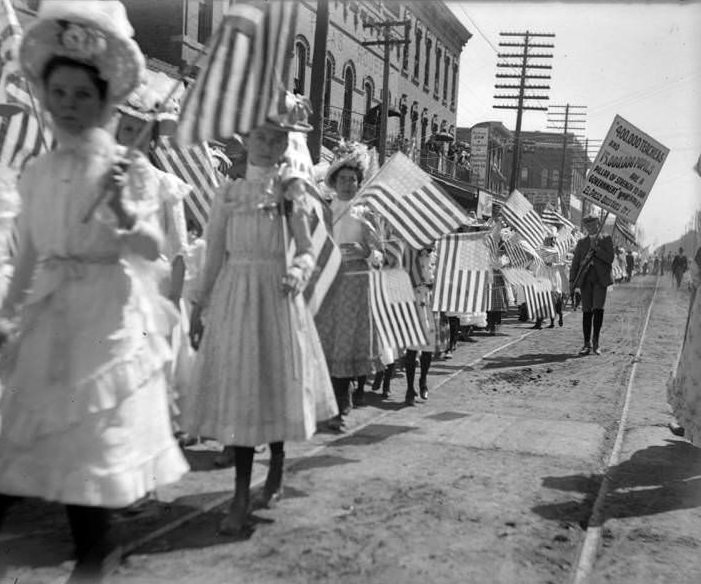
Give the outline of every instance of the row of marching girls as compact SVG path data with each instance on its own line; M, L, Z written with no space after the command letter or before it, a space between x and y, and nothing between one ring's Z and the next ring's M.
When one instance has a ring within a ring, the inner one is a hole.
M153 167L145 154L151 133L143 144L134 141L142 108L125 109L118 134L130 147L120 145L108 128L118 106L123 105L142 77L145 65L122 4L118 1L42 3L38 16L23 38L19 57L22 69L52 120L59 146L24 170L19 185L22 207L18 221L18 244L12 279L0 310L4 365L0 441L0 523L18 497L36 497L65 504L77 558L72 581L98 580L113 566L119 552L110 534L111 510L128 507L162 485L178 480L189 469L172 432L168 391L173 335L181 315L176 308L182 294L184 241L182 199L188 188ZM248 531L250 509L272 504L281 494L285 441L310 439L319 422L336 417L352 378L360 390L366 376L380 366L380 349L368 306L366 284L356 284L356 275L384 262L378 235L339 215L334 230L344 252L343 269L316 322L301 293L314 272L316 259L309 229L315 201L309 175L282 161L291 132L309 132L305 105L288 95L275 115L249 132L246 177L226 184L217 194L207 228L206 262L194 294L189 333L192 346L198 349L191 377L191 390L181 401L181 425L193 435L212 437L233 448L236 472L233 502L219 530L238 534ZM340 167L328 179L337 192L336 207L348 206L363 177L361 167ZM263 490L255 497L249 491L255 446L270 445L271 463ZM359 328L349 353L344 348L351 340L343 324L351 321ZM348 304L336 298L347 289L359 292ZM346 319L346 304L361 309ZM164 247L163 229L174 235Z
M19 186L21 198L14 272L2 305L3 379L0 440L0 524L19 497L36 497L65 504L77 559L71 581L99 581L116 563L120 552L110 532L112 510L128 507L156 489L181 478L189 468L172 433L167 385L173 355L171 341L180 316L176 308L182 289L182 216L178 208L186 189L155 169L134 143L136 112L125 110L119 133L132 147L122 147L108 130L115 111L139 84L145 65L122 3L108 0L101 2L45 2L22 40L20 66L52 119L59 146L24 170ZM248 165L245 178L228 184L218 193L208 228L206 262L191 315L191 341L199 350L192 375L193 391L182 402L182 425L194 435L212 436L234 447L236 468L235 497L220 530L237 533L247 530L249 511L254 504L267 505L280 493L285 441L310 439L319 420L330 419L338 412L313 318L299 293L314 270L315 258L309 241L310 199L302 177L278 164L291 132L310 130L294 100L248 136ZM256 501L251 501L250 486L254 447L269 442L272 456L268 480ZM179 223L172 245L164 245L163 228ZM286 258L290 238L297 252L290 263Z

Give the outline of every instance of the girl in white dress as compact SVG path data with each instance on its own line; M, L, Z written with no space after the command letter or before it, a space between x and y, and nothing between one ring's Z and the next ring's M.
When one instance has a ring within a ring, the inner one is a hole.
M236 473L234 497L228 514L220 526L222 534L247 534L254 446L270 444L271 461L265 487L252 506L267 506L281 495L285 441L303 441L313 436L318 421L330 419L337 411L324 356L311 313L300 293L314 270L316 260L310 241L309 222L312 206L301 175L279 163L287 147L289 131L307 131L312 128L302 119L307 115L292 95L286 97L288 112L251 132L248 138L248 166L245 178L224 185L216 197L207 228L206 262L192 310L190 332L194 348L199 347L192 375L192 393L184 400L183 425L193 435L214 437L224 444L233 445ZM296 251L293 259L287 259L288 231L294 241Z
M158 294L152 265L158 256L161 238L157 218L157 193L148 189L150 168L142 156L129 157L104 128L111 116L113 105L123 100L138 82L144 63L121 2L52 1L42 3L37 20L25 33L19 54L23 71L53 119L59 147L39 158L22 173L19 190L22 200L15 271L2 310L7 351L14 355L2 398L3 429L0 438L0 518L14 497L37 497L66 504L77 560L71 581L100 581L118 553L109 537L110 509L128 506L159 486L180 479L188 467L171 433L164 374L171 353L165 337L175 318L171 305ZM15 324L16 334L6 333Z

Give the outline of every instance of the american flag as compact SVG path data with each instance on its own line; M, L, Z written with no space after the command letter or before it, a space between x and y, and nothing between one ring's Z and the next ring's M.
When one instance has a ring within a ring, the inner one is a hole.
M485 236L485 243L489 251L491 261L495 264L499 264L500 252L501 230L502 228L500 222L495 221L492 229Z
M44 120L37 116L38 106L32 96L27 82L21 74L17 57L22 31L10 0L1 0L0 11L0 164L20 171L30 159L39 155L52 141L50 133L44 124Z
M316 267L303 293L305 299L312 314L316 314L320 307L341 266L342 258L341 252L331 236L331 225L332 219L330 209L314 186L313 173L313 164L304 133L290 131L288 147L284 157L289 170L294 174L305 179L312 190L313 195L311 199L314 211L309 224L312 248L316 258ZM292 262L295 252L294 240L292 240L288 249L288 261Z
M555 247L557 248L561 261L564 261L568 252L572 249L576 242L573 233L573 229L566 226L564 226L559 229L555 239Z
M369 275L370 279L371 309L374 323L383 347L401 349L412 346L419 346L428 344L427 337L417 310L414 292L407 272L403 269L393 269L371 270Z
M176 136L178 141L184 144L213 140L225 141L235 133L244 134L263 123L270 113L276 112L279 105L281 90L286 86L294 36L298 2L277 1L252 4L241 2L234 4L224 16L213 37L208 56L194 84L187 93L183 104Z
M637 245L635 234L629 223L617 217L614 224L613 233L613 238L617 244L626 247Z
M184 200L187 213L198 225L203 231L206 226L212 203L219 184L213 161L206 144L183 146L176 144L170 137L160 137L154 151L155 165L167 172L173 173L194 189Z
M396 152L374 177L364 186L359 198L388 221L394 230L413 248L422 249L431 245L440 237L455 230L461 225L468 223L468 219L464 211L420 168L401 152Z
M548 232L541 219L529 201L518 190L514 190L504 204L501 210L502 216L506 223L513 227L515 231L521 235L525 241L529 243L532 248L539 249Z
M503 242L503 248L509 260L510 266L520 268L527 268L534 262L538 263L539 257L537 252L524 240L517 234L513 234L509 239Z
M432 311L437 312L473 313L486 312L489 304L489 285L491 281L491 267L489 251L484 241L484 233L458 233L445 236L439 240L433 304Z
M545 278L536 278L530 271L520 268L503 268L502 273L506 281L513 286L520 287L523 293L523 297L518 299L526 303L530 319L543 318L554 318L554 309L551 291L552 285L549 279Z
M559 228L561 226L569 227L570 229L574 229L575 225L561 214L555 210L551 205L547 205L542 213L542 222L546 225L552 225Z

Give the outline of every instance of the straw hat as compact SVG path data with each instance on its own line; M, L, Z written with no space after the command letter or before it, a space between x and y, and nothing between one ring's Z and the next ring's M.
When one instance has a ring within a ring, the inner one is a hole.
M144 58L136 42L132 39L134 31L128 20L125 8L119 0L50 0L41 3L37 18L24 34L19 53L20 65L28 80L43 94L42 76L46 65L53 57L62 56L83 63L95 66L108 85L108 100L113 103L121 103L139 83L145 67Z
M333 184L337 173L342 169L346 168L358 171L364 176L368 169L370 156L367 146L357 142L348 142L342 141L335 150L335 158L331 163L326 174L325 183L328 187L333 188Z

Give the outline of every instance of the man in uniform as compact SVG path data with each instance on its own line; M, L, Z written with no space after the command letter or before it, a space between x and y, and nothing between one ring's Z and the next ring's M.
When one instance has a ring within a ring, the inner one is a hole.
M614 258L614 246L610 236L601 235L601 223L598 215L589 215L584 219L583 224L587 236L579 240L575 248L570 273L570 290L580 288L583 314L583 325L584 345L580 351L579 355L589 355L592 351L597 355L601 354L599 346L600 333L603 322L604 311L607 289L613 282L611 271Z

